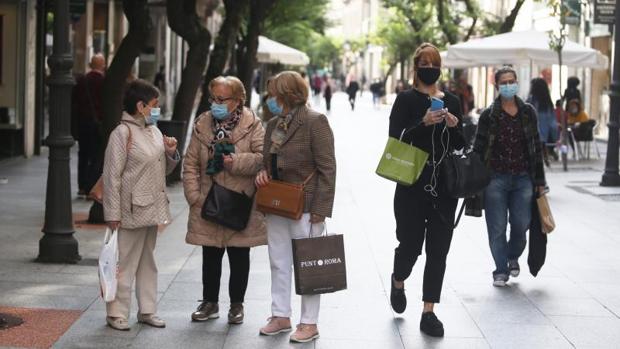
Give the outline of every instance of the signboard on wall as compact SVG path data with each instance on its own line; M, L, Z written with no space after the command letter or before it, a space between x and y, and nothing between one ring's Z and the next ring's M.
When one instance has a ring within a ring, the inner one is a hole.
M594 0L594 18L593 22L596 24L608 24L613 25L615 22L615 10L616 0Z

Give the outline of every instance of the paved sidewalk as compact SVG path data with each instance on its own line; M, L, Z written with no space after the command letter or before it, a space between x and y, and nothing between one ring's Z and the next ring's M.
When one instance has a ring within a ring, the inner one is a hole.
M484 220L465 216L455 234L449 257L441 304L435 310L446 327L446 338L434 339L422 335L418 328L421 309L421 280L425 258L421 256L406 286L409 302L408 310L402 315L393 314L389 305L389 284L395 240L392 206L394 184L373 174L386 139L389 107L373 110L368 93L359 101L355 112L351 112L344 95L339 93L334 96L330 121L335 132L338 161L338 177L334 219L328 221L329 231L345 235L349 290L323 297L319 327L322 337L314 343L303 345L289 344L287 335L272 337L258 337L258 330L270 314L270 272L266 247L253 248L250 280L246 300L246 321L242 325L230 326L226 324L228 267L226 260L221 285L221 318L204 323L190 323L190 315L201 297L201 250L184 242L187 211L180 184L169 189L175 220L159 237L156 254L159 271L159 313L167 322L167 329L154 329L136 324L134 304L129 332L114 331L105 326L105 306L99 297L95 264L102 238L102 229L79 229L76 235L84 261L77 265L45 265L32 263L37 254L44 209L46 158L18 159L0 162L0 176L9 178L9 183L0 187L0 306L81 310L83 314L54 345L59 348L366 348L620 348L620 188L601 188L597 185L602 173L602 161L571 163L571 171L564 174L556 163L548 174L551 205L558 228L549 238L547 261L537 279L528 274L526 256L521 259L522 275L502 290L491 286L492 259L489 251ZM86 213L89 203L76 199L73 212ZM294 296L294 321L298 321L300 301Z

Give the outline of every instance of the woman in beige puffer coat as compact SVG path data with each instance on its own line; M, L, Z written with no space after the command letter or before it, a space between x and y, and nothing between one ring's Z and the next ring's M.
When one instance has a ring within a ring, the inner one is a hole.
M250 247L266 244L266 228L263 214L253 208L247 227L242 231L236 231L202 218L201 209L214 181L225 188L251 196L255 193L254 178L262 166L263 154L264 129L261 122L252 111L244 107L246 96L243 84L236 77L219 77L210 82L209 89L211 96L211 110L201 115L195 124L190 143L184 160L183 173L183 181L185 196L190 206L187 238L186 243L203 246L203 298L197 310L192 315L192 321L203 321L219 317L218 299L221 273L221 265L224 252L228 253L230 268L229 292L231 304L228 316L229 323L238 324L244 320L243 303L248 281L250 262ZM230 155L221 152L223 148L235 149Z

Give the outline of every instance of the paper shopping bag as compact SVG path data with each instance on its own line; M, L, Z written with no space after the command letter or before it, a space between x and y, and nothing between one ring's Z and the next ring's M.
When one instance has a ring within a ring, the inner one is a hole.
M552 232L555 228L555 224L546 195L541 195L536 199L539 212L540 215L541 229L543 233L548 234Z
M327 236L313 237L293 240L293 258L294 264L295 286L296 293L300 295L307 295L329 293L346 289L347 285L346 274L346 268L343 237L342 235L331 235Z
M390 137L388 141L383 154L375 172L380 176L403 185L411 185L416 182L423 170L429 154L426 152L412 145L405 143L398 139Z

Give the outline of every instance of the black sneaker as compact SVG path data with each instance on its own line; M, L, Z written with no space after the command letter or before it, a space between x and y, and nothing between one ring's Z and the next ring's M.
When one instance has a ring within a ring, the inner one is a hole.
M391 293L390 297L391 305L394 311L399 314L403 313L405 310L407 305L407 301L404 287L401 289L395 287L394 282L394 278L392 274L391 279Z
M444 330L442 322L439 320L433 312L426 312L422 314L420 325L420 330L424 333L432 337L444 337Z

